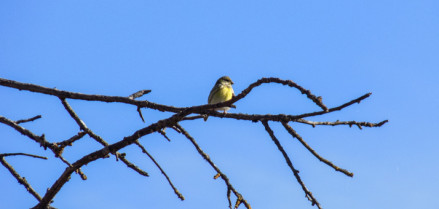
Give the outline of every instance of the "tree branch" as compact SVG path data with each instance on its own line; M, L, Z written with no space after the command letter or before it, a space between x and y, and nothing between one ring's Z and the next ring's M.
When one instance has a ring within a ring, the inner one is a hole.
M50 202L55 196L66 182L70 179L71 174L76 170L85 165L98 159L103 158L110 154L110 153L114 153L123 148L134 143L138 139L144 136L152 133L164 128L165 127L174 125L188 114L188 112L183 111L168 118L157 122L150 125L135 132L131 135L123 138L123 140L117 142L87 155L72 164L72 167L67 167L61 175L56 181L48 190L38 205L32 209L46 209Z
M242 204L248 209L252 207L233 186L226 175L214 164L210 158L199 146L191 135L177 123L181 120L194 120L202 118L206 121L207 117L213 117L226 118L256 122L261 121L274 143L282 154L308 199L320 209L320 205L302 181L297 170L293 166L292 162L269 126L268 121L281 122L286 130L295 138L299 140L316 158L338 171L350 176L354 175L346 170L338 167L319 155L306 143L296 131L289 126L288 122L298 122L314 126L319 125L355 125L359 127L380 127L389 121L387 120L376 123L351 121L319 122L306 120L303 118L322 115L341 110L353 104L358 103L369 97L371 92L362 96L338 106L328 109L320 97L313 94L308 90L290 80L284 80L277 78L262 78L251 84L239 94L228 101L214 104L207 104L189 107L177 107L159 104L144 100L134 100L146 94L151 90L141 90L127 97L99 95L85 94L54 89L0 78L0 86L4 86L58 97L69 114L75 121L82 131L68 139L57 143L48 143L43 135L38 136L17 124L36 120L42 116L37 116L24 120L12 121L0 115L0 122L12 127L20 133L32 139L45 149L48 148L68 166L58 179L53 184L42 198L39 204L33 208L46 209L59 191L68 180L73 172L79 173L84 180L86 176L80 171L81 167L98 159L107 157L112 154L141 175L148 176L148 174L127 160L124 153L120 154L119 150L134 143L142 149L156 165L165 177L179 198L183 200L184 198L173 185L170 179L161 167L138 141L143 136L156 132L160 133L169 141L170 141L163 129L169 127L184 135L194 146L198 152L218 174L214 178L222 177L227 187L227 197L229 204L229 208L233 208L230 196L232 191L236 197L235 208L236 209ZM144 121L140 108L147 108L164 112L171 112L175 114L170 117L156 122L136 131L132 135L125 137L119 141L110 145L101 137L90 130L74 111L65 99L76 99L80 100L122 103L135 106L142 120ZM277 83L297 89L323 110L296 115L279 114L275 115L265 114L221 113L212 109L223 107L233 107L235 103L245 97L255 88L265 83ZM65 160L61 155L65 147L82 138L86 134L104 146L103 148L84 156L72 164ZM28 155L23 153L12 153L1 156L2 164L5 156L22 155ZM198 114L192 116L189 114Z
M341 168L338 167L328 160L322 157L310 147L296 131L290 126L285 122L282 122L282 124L287 131L295 138L299 140L300 143L318 159L322 162L323 162L329 166L342 173L343 173L348 176L353 177L353 173L350 172L345 169Z
M233 191L233 192L237 198L237 201L235 205L235 209L239 207L240 203L244 203L244 204L247 209L251 209L251 207L249 203L244 199L240 193L236 191L236 190L230 182L227 176L223 173L220 170L212 161L208 155L204 152L196 142L194 138L182 127L177 123L175 125L181 132L194 146L198 152L203 158L203 159L207 161L212 168L219 174L226 184L227 185L227 189ZM229 199L228 197L229 201L230 203L230 197Z
M138 173L143 176L149 177L149 174L145 171L144 171L137 166L125 159L127 158L125 158L126 154L124 153L120 153L122 154L118 154L118 158L122 160L128 167L132 169Z
M20 155L25 156L27 156L35 158L43 159L47 160L48 159L47 157L30 154L24 153L2 153L4 154L0 154L0 157L16 156Z
M261 121L265 128L265 129L268 133L273 141L276 145L279 150L282 154L293 173L296 179L301 186L303 191L304 191L306 196L309 201L311 201L312 205L315 205L320 209L322 208L317 200L307 188L301 179L298 170L295 169L289 157L281 145L279 141L274 135L273 131L272 130L269 126L267 120L262 120L264 121Z
M165 172L153 157L153 156L149 154L145 148L136 140L134 143L142 150L142 152L146 154L153 162L165 177L170 185L174 191L174 192L178 197L179 198L183 201L184 199L184 197L173 184L169 177L168 176Z
M2 116L0 116L0 123L6 124L7 125L13 128L20 133L28 137L36 142L45 149L48 147L53 150L55 150L58 148L45 140L44 133L42 136L38 136L26 129L18 125L17 123Z
M41 115L39 115L32 117L33 118L26 119L15 121L16 124L24 123L33 121L38 119L42 117Z
M362 126L369 127L380 127L386 123L388 122L388 120L384 120L378 123L363 122L349 121L341 121L329 122L327 121L323 122L319 122L311 121L303 119L298 119L294 121L297 122L310 125L311 125L314 127L317 125L328 125L332 126L341 125L348 125L351 127L352 125L356 125L357 126L361 129Z
M40 196L31 186L26 180L25 178L20 176L15 170L15 169L3 158L7 156L22 155L28 156L36 158L47 159L47 158L39 156L23 153L7 153L5 154L1 154L0 157L0 163L6 168L7 168L10 173L17 179L18 183L22 184L31 195L35 197L38 201L41 201L42 198Z

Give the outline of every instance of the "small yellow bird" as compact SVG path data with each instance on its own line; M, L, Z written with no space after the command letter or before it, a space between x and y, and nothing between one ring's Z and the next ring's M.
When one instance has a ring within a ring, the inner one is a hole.
M219 78L214 86L211 91L208 98L208 104L214 104L223 102L227 101L231 99L235 96L234 91L232 87L233 81L228 76L224 76L220 78ZM214 110L219 111L224 111L225 114L230 108L231 107L223 107L221 108L217 108Z

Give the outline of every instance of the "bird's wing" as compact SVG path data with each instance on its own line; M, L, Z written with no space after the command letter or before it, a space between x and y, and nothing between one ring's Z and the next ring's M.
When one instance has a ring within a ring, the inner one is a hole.
M213 96L214 95L222 88L218 87L215 85L212 89L209 95L208 100L208 104L210 104L212 100Z

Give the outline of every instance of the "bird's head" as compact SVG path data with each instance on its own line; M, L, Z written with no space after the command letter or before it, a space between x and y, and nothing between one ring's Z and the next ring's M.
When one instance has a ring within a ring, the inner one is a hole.
M231 81L230 77L226 76L224 76L222 77L217 80L217 84L230 85L234 84L232 80Z

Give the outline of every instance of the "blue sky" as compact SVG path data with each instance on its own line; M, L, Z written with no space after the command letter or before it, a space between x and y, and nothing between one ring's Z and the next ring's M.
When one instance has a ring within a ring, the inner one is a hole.
M354 178L346 177L321 163L276 123L270 124L310 190L326 209L353 208L357 209L384 208L439 208L437 197L439 185L438 139L439 75L439 1L395 1L378 1L85 1L64 2L56 1L0 1L0 77L81 93L127 96L141 89L152 89L151 93L141 98L168 105L185 106L205 104L210 90L217 78L228 74L235 83L235 92L239 92L261 77L276 77L292 80L322 97L327 106L336 106L368 92L374 92L369 99L338 112L310 119L317 121L353 120L377 122L388 118L391 122L380 128L318 127L314 128L299 124L291 124L316 151L336 164L355 173ZM53 206L64 209L85 208L152 208L156 209L179 208L185 209L202 208L222 209L227 207L226 188L222 181L211 179L216 174L183 136L168 130L172 142L167 142L158 133L144 137L140 140L166 171L186 199L180 202L154 164L135 147L124 148L128 158L150 173L150 178L140 176L112 157L89 164L83 168L89 180L83 181L75 174L56 197ZM312 208L285 162L261 124L226 119L210 118L207 122L193 121L182 123L254 208ZM8 88L0 86L0 115L16 120L41 114L43 118L23 126L38 134L44 133L49 141L59 141L69 138L79 130L57 98ZM141 122L133 106L68 100L73 108L90 128L109 142L115 142L152 122L171 115L144 109L145 123ZM9 157L8 161L42 196L64 169L58 159L9 127L0 124L0 153L23 152L50 157L48 161L22 157ZM319 109L296 90L274 84L258 87L230 112L297 114ZM30 208L37 202L4 168L0 166L0 208ZM90 138L85 138L63 154L71 162L101 147Z

